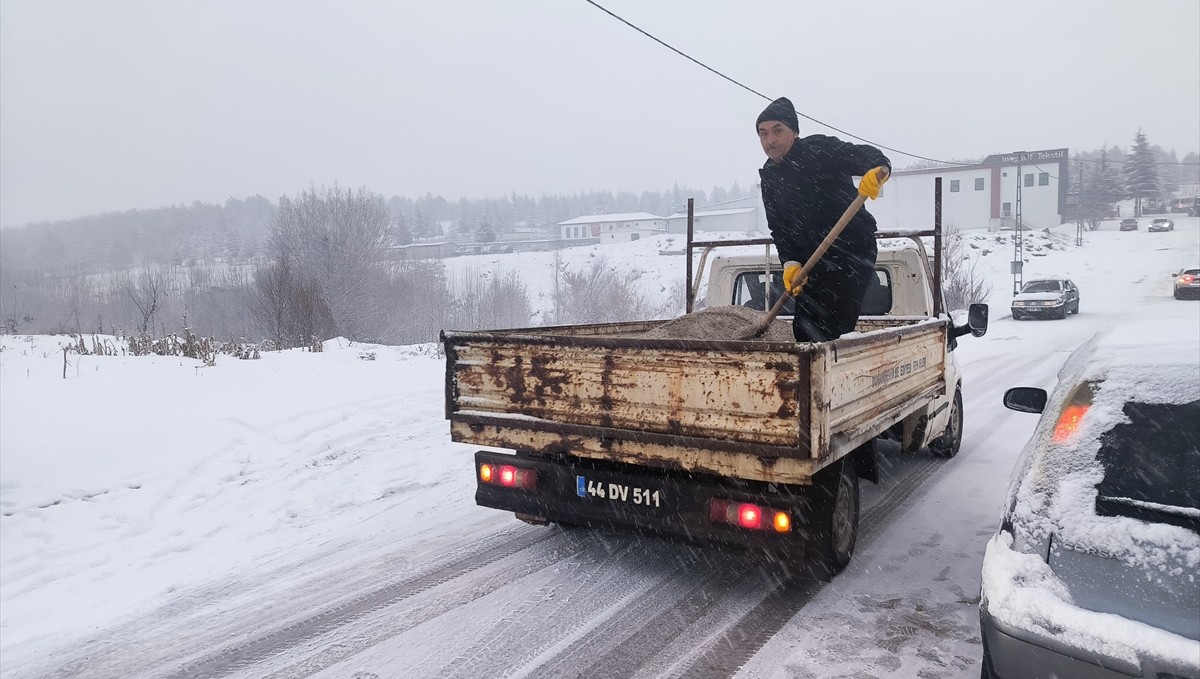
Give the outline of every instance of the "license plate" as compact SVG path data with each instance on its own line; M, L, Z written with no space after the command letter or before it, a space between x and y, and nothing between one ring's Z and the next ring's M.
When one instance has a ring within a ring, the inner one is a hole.
M657 508L662 506L663 500L661 491L654 489L640 488L632 485L588 479L584 476L576 476L576 491L578 496L582 498L597 498L612 501Z

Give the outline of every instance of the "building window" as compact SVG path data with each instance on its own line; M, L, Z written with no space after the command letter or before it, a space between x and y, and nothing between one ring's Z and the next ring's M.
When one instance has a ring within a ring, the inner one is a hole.
M1038 182L1038 186L1049 186L1049 173L1045 172L1039 173Z
M1032 173L1024 174L1024 187L1032 187L1034 184L1034 176Z
M953 193L954 192L960 192L960 180L950 180L949 185L949 191Z
M1011 209L1011 202L1004 202L1002 205L1002 217L1008 218L1012 216Z
M984 186L985 182L984 178L975 178L974 183L974 188L976 191L980 191L984 190Z

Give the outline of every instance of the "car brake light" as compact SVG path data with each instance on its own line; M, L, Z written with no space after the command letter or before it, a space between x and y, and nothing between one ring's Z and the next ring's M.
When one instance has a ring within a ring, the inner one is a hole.
M1185 274L1179 277L1182 283L1189 284L1193 281L1195 277L1189 274Z

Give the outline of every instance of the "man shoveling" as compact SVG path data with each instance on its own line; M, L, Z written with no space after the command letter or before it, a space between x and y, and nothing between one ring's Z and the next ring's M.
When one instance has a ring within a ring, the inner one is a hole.
M792 103L784 97L772 102L758 117L756 125L761 144L769 159L760 171L762 196L770 231L784 268L784 285L796 299L793 333L797 342L819 342L831 340L853 330L873 276L876 258L875 220L868 212L859 209L805 277L802 264L818 251L826 235L858 195L875 200L890 173L890 161L877 149L868 145L856 145L823 135L798 136L798 118ZM851 177L862 176L857 191Z

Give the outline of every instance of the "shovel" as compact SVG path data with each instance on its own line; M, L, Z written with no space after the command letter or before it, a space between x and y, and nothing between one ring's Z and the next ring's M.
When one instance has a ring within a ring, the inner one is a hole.
M801 272L801 279L806 281L809 274L825 253L866 201L867 196L859 195L847 208L834 226L803 266ZM741 340L751 340L762 336L781 311L783 307L791 296L790 292L785 289L782 295L762 319L737 338Z

